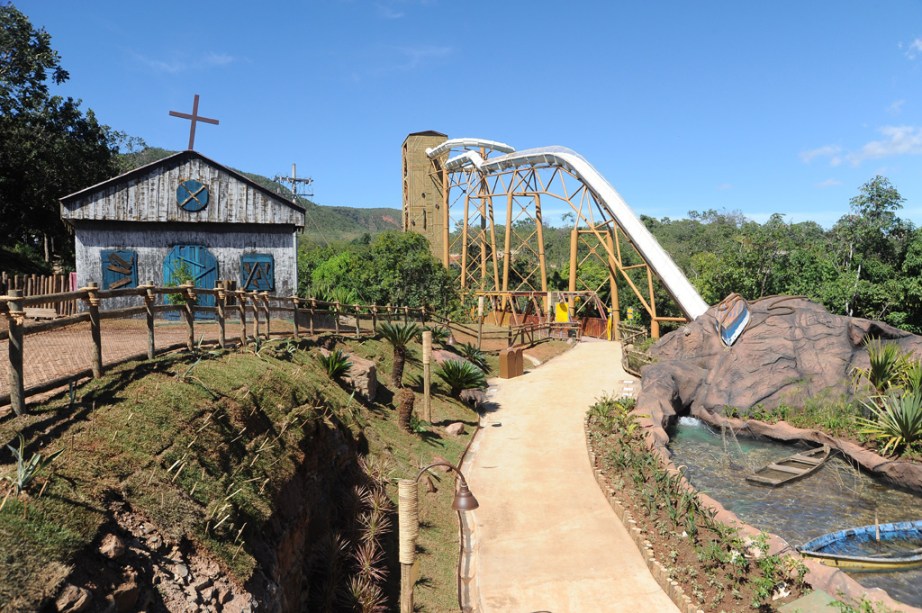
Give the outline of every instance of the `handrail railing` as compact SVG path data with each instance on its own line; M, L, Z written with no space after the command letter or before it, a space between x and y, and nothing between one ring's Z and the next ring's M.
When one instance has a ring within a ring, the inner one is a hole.
M199 288L189 284L174 286L141 285L135 288L101 289L92 283L75 291L23 297L23 290L11 290L0 298L0 344L7 359L0 358L0 372L7 370L7 377L0 377L0 406L10 405L16 414L23 414L28 397L63 386L90 373L93 377L103 376L104 367L132 359L151 358L160 353L182 347L190 351L202 345L225 347L283 335L298 337L303 333L311 335L323 332L362 335L375 334L379 321L427 321L433 315L427 308L389 305L343 304L333 301L231 289L223 282L212 288ZM36 304L51 305L76 300L82 305L83 312L46 321L34 321L27 318L26 308ZM146 321L146 327L137 325L129 343L124 339L129 333L120 328L117 334L102 330L114 320ZM41 362L60 362L64 336L71 347L78 346L79 359L70 358L56 368ZM170 327L155 326L155 321L178 312L180 320ZM106 303L118 299L124 304L126 298L134 298L138 303L106 310ZM132 345L127 349L111 352L106 340ZM199 296L214 296L214 307L197 304ZM32 352L49 354L45 360L25 359L26 351ZM232 333L227 326L235 321L240 326L238 334Z

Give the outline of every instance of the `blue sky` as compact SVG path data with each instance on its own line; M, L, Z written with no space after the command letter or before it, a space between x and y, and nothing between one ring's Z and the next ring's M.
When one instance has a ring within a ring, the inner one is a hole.
M72 79L59 92L79 98L104 122L159 147L182 150L188 143L188 122L168 116L170 110L190 112L194 93L201 94L199 113L220 119L220 126L198 125L195 149L225 165L270 176L288 173L292 163L315 180L315 201L328 205L401 207L400 146L408 132L433 129L453 137L474 136L506 142L520 149L559 144L580 152L606 177L637 213L676 218L707 208L738 210L760 222L776 211L795 221L811 219L827 226L847 212L849 199L876 173L888 177L906 199L902 216L922 226L922 3L917 0L777 2L422 0L318 0L303 2L21 0L15 5L49 33Z

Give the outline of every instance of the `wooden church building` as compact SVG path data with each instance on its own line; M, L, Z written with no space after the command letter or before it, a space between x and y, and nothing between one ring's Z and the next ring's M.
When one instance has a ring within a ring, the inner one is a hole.
M74 228L77 282L82 287L94 281L103 289L128 288L149 282L155 285L177 285L191 278L197 287L213 288L218 280L237 280L237 287L289 297L297 292L296 234L304 225L305 208L276 194L248 178L190 149L134 170L60 199L62 220Z

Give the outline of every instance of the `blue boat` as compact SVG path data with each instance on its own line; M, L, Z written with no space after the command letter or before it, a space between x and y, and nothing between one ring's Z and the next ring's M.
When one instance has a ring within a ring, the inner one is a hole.
M922 520L871 525L830 533L811 540L796 549L802 556L815 558L827 565L855 571L875 571L900 570L922 566Z
M745 329L751 318L748 302L740 294L733 293L716 306L716 328L722 342L727 347L732 346Z

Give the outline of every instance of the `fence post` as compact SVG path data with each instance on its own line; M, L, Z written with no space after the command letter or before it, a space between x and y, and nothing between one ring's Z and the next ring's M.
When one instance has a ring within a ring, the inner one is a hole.
M359 338L361 337L361 333L359 317L360 317L360 308L358 304L354 304L353 306L355 318L355 329L356 337Z
M299 298L296 296L292 296L291 299L293 307L294 336L297 341L299 338Z
M266 320L266 340L271 340L271 315L269 299L269 295L267 291L263 291L259 296L263 303L265 316Z
M10 370L9 376L11 407L16 416L26 414L26 409L23 372L23 340L24 308L21 300L22 290L8 290L8 295L15 300L8 301L8 318L9 328L8 355Z
M314 335L314 320L316 305L316 298L310 298L309 321L309 334L312 338Z
M139 288L144 290L143 298L144 298L146 318L148 338L147 349L147 355L148 359L153 359L155 355L155 341L153 305L155 300L155 295L153 292L153 284L149 282Z
M254 322L254 341L258 342L260 337L260 325L258 303L257 304L258 296L256 290L247 294L247 297L253 308Z
M237 308L239 312L241 324L241 333L240 331L241 346L245 347L247 343L246 311L246 294L245 290L240 289L235 292L237 299Z
M422 420L428 423L432 424L431 405L431 364L432 342L432 333L429 329L422 333L422 355L424 390L424 396Z
M376 304L371 306L372 327L372 331L373 335L377 335L377 308Z
M226 346L225 311L226 297L224 281L218 281L215 288L216 308L219 330L219 336L218 340L220 348L224 349Z
M334 333L337 338L340 334L339 317L339 308L340 304L338 301L334 301L330 306L332 306L334 323Z
M404 311L404 324L408 324L409 322L409 309L408 305L403 307Z
M91 336L93 344L92 363L93 378L97 378L101 377L103 373L102 358L101 335L101 328L99 310L99 306L100 300L97 292L98 286L96 282L90 282L86 288L88 309L90 317L91 332Z
M188 330L187 347L188 352L194 351L195 347L194 316L193 306L196 298L193 288L194 286L190 281L180 286L183 292L184 302L184 307L183 311L186 321Z

